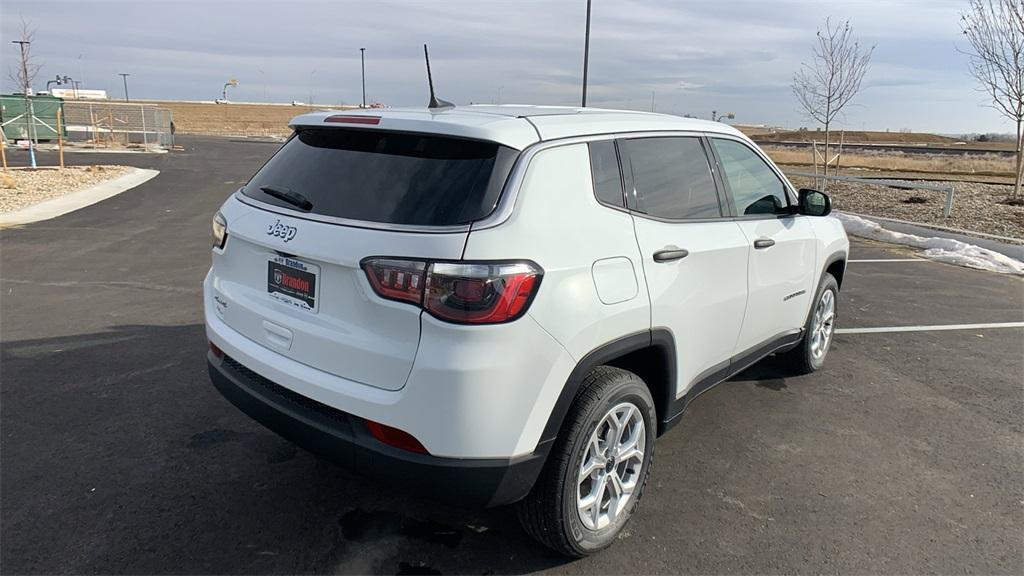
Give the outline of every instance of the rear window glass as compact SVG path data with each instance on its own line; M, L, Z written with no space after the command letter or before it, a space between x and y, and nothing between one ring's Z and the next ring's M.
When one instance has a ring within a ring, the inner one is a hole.
M592 142L589 146L594 187L596 196L602 202L613 206L624 207L619 164L614 141L604 141Z
M304 198L312 204L309 213L370 222L409 225L441 226L463 224L484 218L493 210L517 154L515 150L490 142L406 133L333 129L307 129L297 132L252 178L242 192L247 196L277 206L296 209L296 205L260 189L268 187Z

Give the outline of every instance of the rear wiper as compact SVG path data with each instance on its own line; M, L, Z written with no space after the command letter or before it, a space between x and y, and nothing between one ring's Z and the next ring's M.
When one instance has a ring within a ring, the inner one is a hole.
M299 193L283 187L267 185L268 186L261 186L260 190L265 193L276 198L289 203L299 208L304 211L308 211L312 209L313 205L306 197Z

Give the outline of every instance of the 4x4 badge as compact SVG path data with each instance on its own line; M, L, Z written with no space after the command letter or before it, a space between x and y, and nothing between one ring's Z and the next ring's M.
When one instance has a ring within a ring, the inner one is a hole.
M294 238L297 232L297 227L282 224L279 219L276 222L268 227L267 234L272 236L276 236L282 238L284 242L287 242Z

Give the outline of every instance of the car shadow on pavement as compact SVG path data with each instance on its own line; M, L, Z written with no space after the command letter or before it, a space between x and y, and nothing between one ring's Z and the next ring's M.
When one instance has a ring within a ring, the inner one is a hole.
M392 487L379 486L298 448L249 419L216 392L206 375L206 341L202 324L179 326L120 326L97 333L3 343L2 433L2 568L4 572L171 573L370 573L389 574L500 573L534 571L563 564L568 561L537 544L521 531L511 509L464 510L416 498Z
M792 371L787 369L780 358L776 356L770 356L763 359L731 378L729 382L752 382L756 386L774 391L782 391L787 389L786 379L793 376Z

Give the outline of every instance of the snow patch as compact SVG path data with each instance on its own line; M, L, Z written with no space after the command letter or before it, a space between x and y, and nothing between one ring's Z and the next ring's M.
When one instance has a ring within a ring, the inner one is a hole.
M938 261L973 268L1001 273L1024 274L1024 263L1009 256L954 239L934 237L927 238L915 235L902 233L886 229L877 223L860 217L839 212L833 212L834 216L842 222L848 234L886 242L911 246L923 249L922 256Z

